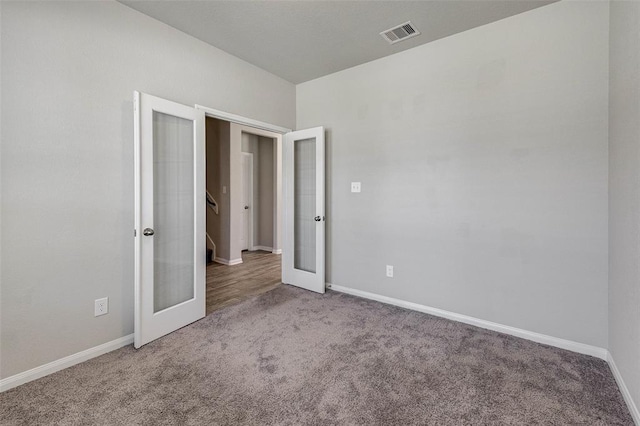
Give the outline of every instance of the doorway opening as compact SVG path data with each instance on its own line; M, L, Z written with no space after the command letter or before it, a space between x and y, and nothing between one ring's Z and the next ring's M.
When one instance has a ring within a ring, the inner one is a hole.
M205 117L206 174L207 203L206 215L207 266L206 271L206 314L210 313L253 296L273 289L282 283L281 253L282 231L282 138L281 134L212 117Z
M275 284L282 282L324 294L325 225L324 174L325 140L323 127L294 131L200 106L191 107L136 91L134 95L134 304L134 346L138 348L156 339L203 318L207 311L207 280L206 254L209 245L211 259L242 275L229 279L229 284L239 281L246 282L247 274L238 270L239 266L249 267L249 253L256 254L258 250L248 251L245 263L242 253L243 210L253 199L253 194L242 197L242 133L272 138L273 178L273 227L271 231L271 253L263 250L265 256L283 256L274 262L274 270L280 267ZM251 222L245 228L245 238L249 240L259 227ZM214 215L211 224L220 228L207 230L207 214ZM207 174L218 181L207 186ZM247 247L256 248L254 241L246 241ZM248 186L257 174L245 178ZM245 166L247 176L254 165ZM264 272L255 273L263 281ZM212 163L219 160L217 167Z

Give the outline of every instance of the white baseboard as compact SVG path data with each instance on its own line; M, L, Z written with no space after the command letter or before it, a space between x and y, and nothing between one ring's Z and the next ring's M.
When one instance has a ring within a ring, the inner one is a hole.
M637 406L633 400L629 390L626 385L620 373L610 352L607 351L607 361L618 386L621 392L629 410L632 417L636 425L640 426L640 411Z
M230 260L218 257L214 257L214 262L226 265L231 266L243 263L242 258L234 259Z
M271 253L276 254L282 254L282 249L275 249L271 251L273 252Z
M388 297L355 289L327 283L327 287L336 291L401 307L464 323L533 341L571 351L592 356L605 360L607 360L607 350L602 348L533 332L456 313L440 309Z
M0 393L7 390L48 375L80 363L120 348L132 344L135 336L131 334L114 340L62 358L57 360L6 378L0 381Z
M252 251L254 251L259 250L272 252L272 247L262 246L253 246L251 250Z

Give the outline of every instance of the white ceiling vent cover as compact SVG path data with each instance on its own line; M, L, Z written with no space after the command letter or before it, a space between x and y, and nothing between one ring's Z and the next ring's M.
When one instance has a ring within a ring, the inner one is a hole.
M402 24L384 31L379 34L390 44L394 44L401 41L420 35L420 33L413 25L410 21Z

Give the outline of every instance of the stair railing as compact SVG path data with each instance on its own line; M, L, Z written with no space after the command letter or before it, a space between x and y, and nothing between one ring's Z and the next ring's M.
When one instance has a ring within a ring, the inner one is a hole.
M208 207L212 209L215 213L215 214L219 214L218 205L218 204L208 191L206 191L206 202Z

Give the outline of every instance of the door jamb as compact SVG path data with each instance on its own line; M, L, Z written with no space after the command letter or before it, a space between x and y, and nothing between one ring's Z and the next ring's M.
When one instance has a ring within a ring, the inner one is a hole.
M204 111L206 117L214 118L230 122L237 125L251 127L247 131L250 133L273 138L273 136L266 133L261 134L260 130L268 132L275 133L280 135L280 143L276 140L274 144L274 211L274 221L273 252L277 254L282 254L282 247L276 249L276 237L281 247L284 235L282 230L284 217L283 212L282 197L283 185L284 183L282 173L282 162L277 159L282 157L282 146L284 134L294 131L288 128L275 125L257 120L196 104L195 109ZM231 210L231 220L233 221L234 216ZM230 258L233 258L233 253L230 253ZM234 228L233 223L230 228ZM233 202L231 205L233 210Z
M219 110L196 104L195 108L205 112L205 116L219 119L243 125L276 133L283 134L291 132L292 129L287 128L256 120Z

